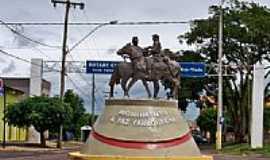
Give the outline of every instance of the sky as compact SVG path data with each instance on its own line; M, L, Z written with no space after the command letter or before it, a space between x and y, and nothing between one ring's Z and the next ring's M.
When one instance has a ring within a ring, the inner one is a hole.
M208 8L210 5L219 4L219 0L138 0L134 1L126 0L72 0L75 2L85 2L85 8L83 11L78 8L70 10L70 22L107 22L115 20L119 22L156 21L187 21L202 18L207 18L208 14ZM188 31L190 25L186 24L171 24L169 25L141 26L104 26L98 30L80 45L68 56L68 60L74 60L83 61L95 59L96 60L121 60L121 57L116 56L115 51L130 41L132 36L138 36L140 41L140 46L146 46L151 45L151 35L156 33L160 35L161 42L163 48L169 48L172 50L191 49L195 46L180 45L176 37ZM54 8L50 0L11 0L1 0L0 20L7 22L63 22L64 18L64 6L59 4ZM35 58L42 58L45 60L61 60L61 50L44 47L28 42L24 39L14 34L3 26L0 26L0 48L10 53L20 57L28 59ZM63 26L17 26L16 30L36 40L52 45L62 45L62 38ZM0 76L21 76L26 77L30 75L29 64L10 58L4 56L0 56ZM83 94L77 89L75 89L85 100L90 111L89 107L91 88L91 75L81 74L83 75L74 74L69 75L85 93ZM72 46L96 26L70 26L68 36L68 45ZM104 92L108 92L108 86L103 84L108 83L108 76L97 76L97 90L98 106L100 106L105 96ZM52 82L52 95L59 93L59 74L51 73L44 73L44 78ZM145 92L140 89L140 83L132 91L133 96L141 96L140 92ZM266 5L270 8L270 0L256 0L261 4ZM75 87L67 79L67 89ZM89 82L82 80L81 76L84 76ZM117 94L122 95L121 91L118 87Z

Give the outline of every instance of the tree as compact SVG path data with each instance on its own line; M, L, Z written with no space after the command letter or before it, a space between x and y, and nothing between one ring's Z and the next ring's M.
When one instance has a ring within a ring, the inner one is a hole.
M211 142L214 142L215 141L216 125L217 127L216 121L217 113L216 109L212 108L207 108L203 110L197 120L197 123L201 130L201 131L208 132L209 130L210 134Z
M270 108L265 108L264 111L264 118L263 116L264 120L264 129L265 133L269 132L270 128Z
M270 11L267 7L261 6L259 4L236 0L232 0L228 2L223 10L224 15L224 36L223 40L224 44L224 51L223 64L225 65L236 66L228 68L228 74L238 75L234 77L224 77L224 102L225 108L233 119L236 136L238 142L243 142L245 136L249 131L251 93L252 65L266 61L270 61L269 52L270 54ZM218 43L218 32L219 6L212 6L209 8L210 16L206 19L195 20L191 26L191 30L183 35L179 35L179 40L191 45L196 45L198 48L198 52L202 53L204 57L206 57L209 64L217 63Z
M78 95L73 92L73 90L67 90L64 96L64 102L70 106L71 110L71 116L70 121L66 122L66 123L64 126L64 130L72 132L75 136L77 138L81 137L80 136L80 129L82 126L90 124L89 122L90 116L89 114L85 113L86 111L83 105L83 101Z
M40 133L41 140L41 144L44 148L46 146L46 142L44 134L45 131L50 130L54 130L58 129L60 125L69 119L70 110L69 109L59 98L53 97L54 98L40 96L42 97L36 97L28 98L20 102L8 106L6 114L6 119L9 124L20 127L30 127L32 124L36 130Z

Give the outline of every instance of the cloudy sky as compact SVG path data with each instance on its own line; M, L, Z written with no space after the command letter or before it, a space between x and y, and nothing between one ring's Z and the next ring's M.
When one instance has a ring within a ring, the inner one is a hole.
M86 6L84 10L76 9L71 8L70 15L70 22L108 22L114 20L121 22L154 21L187 21L199 18L206 18L208 15L208 7L214 4L218 4L220 0L138 0L134 1L128 0L72 0L78 2L84 2ZM179 44L176 37L189 29L189 24L172 24L170 25L140 26L106 26L99 29L83 43L74 50L71 54L74 60L84 61L87 59L112 60L119 60L120 58L115 55L114 51L130 41L131 37L137 35L140 40L140 45L144 46L151 45L151 35L157 33L161 36L161 40L163 48L169 48L173 50L178 50L191 48L188 46ZM1 0L0 20L7 22L63 22L64 16L64 5L58 5L55 9L49 0ZM46 60L60 60L61 50L57 49L43 47L26 41L20 37L15 35L3 26L0 26L0 48L10 53L26 59L35 58L42 58ZM36 40L52 45L62 45L62 36L63 26L16 26L16 30ZM29 76L29 64L13 59L2 56L0 56L0 76ZM95 27L94 26L71 26L69 29L69 36L68 43L70 47ZM78 84L80 88L88 94L90 93L91 75L82 75L90 81L87 83L82 80L80 75L70 75ZM100 100L104 97L104 92L109 90L104 83L108 81L108 76L99 76L97 93ZM53 94L58 94L58 75L54 73L45 73L44 77L52 82L53 86ZM270 0L257 0L260 4L270 6ZM73 88L69 81L66 88ZM84 99L89 102L90 97L84 96ZM136 94L139 90L135 88L132 93ZM68 60L72 60L69 55Z

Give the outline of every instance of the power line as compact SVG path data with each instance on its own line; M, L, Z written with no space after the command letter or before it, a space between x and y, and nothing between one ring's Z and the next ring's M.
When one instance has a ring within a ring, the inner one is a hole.
M32 47L39 52L39 53L43 55L49 59L53 59L49 56L44 52L40 49L36 47Z
M13 58L24 62L27 63L32 64L39 67L44 67L42 66L41 66L38 64L32 62L26 59L16 56L1 49L0 48L0 52L5 55ZM53 68L47 67L45 68L47 68L57 72L61 72L58 70Z
M93 29L80 40L72 46L69 50L69 52L73 50L85 40L96 31L100 28L107 25L115 25L119 22L117 21L109 21L111 22L103 23L97 26Z
M67 77L75 88L85 96L88 97L88 94L87 94L78 86L77 85L72 79L71 76L67 75Z
M120 22L116 24L112 24L115 25L160 25L177 24L189 24L194 22L194 20L189 20L191 21L146 21L128 22ZM7 22L6 25L17 25L34 26L61 26L65 24L61 22ZM107 22L71 22L67 24L73 26L95 26L104 24ZM0 24L0 25L4 25L2 24Z
M43 67L38 64L32 62L28 60L14 55L2 50L3 49L0 49L0 53L4 54L5 55L13 58L24 62L27 63L40 67ZM75 88L83 94L84 94L84 96L88 97L88 96L81 88L77 86L75 82L72 80L70 76L66 74L67 77L71 82ZM45 68L52 69L55 71L60 72L59 70L51 68L52 67L47 67Z
M3 25L7 28L12 32L15 34L20 36L29 41L33 43L47 47L60 49L60 46L56 46L47 44L33 39L27 36L26 36L23 34L19 32L11 27L10 26L9 24L4 22L5 21L0 20L0 25Z
M81 43L86 39L92 34L100 28L106 25L104 24L102 24L97 26L92 30L80 40L69 49L69 52L73 50Z
M85 77L81 74L83 73L79 73L79 75L82 79L82 80L86 82L87 85L91 86L92 84L91 85L87 79L85 79ZM69 55L72 61L75 61L72 55L70 53ZM73 67L75 67L74 65ZM77 67L76 66L76 68L77 68ZM78 69L79 69L79 68L78 67Z
M0 53L4 54L5 55L13 58L24 62L27 63L40 67L42 67L41 65L34 63L28 60L14 55L2 50L3 49L0 49ZM81 92L84 96L88 97L88 96L81 88L77 86L75 82L72 80L70 76L66 74L67 77L76 89ZM45 68L51 69L55 71L59 72L61 71L48 67Z

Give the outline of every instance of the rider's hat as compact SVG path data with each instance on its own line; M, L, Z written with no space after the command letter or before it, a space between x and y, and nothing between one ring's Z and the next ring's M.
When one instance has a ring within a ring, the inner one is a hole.
M157 34L153 34L152 37L154 39L159 39L159 35Z
M133 36L132 39L132 41L138 41L138 37L137 36Z

